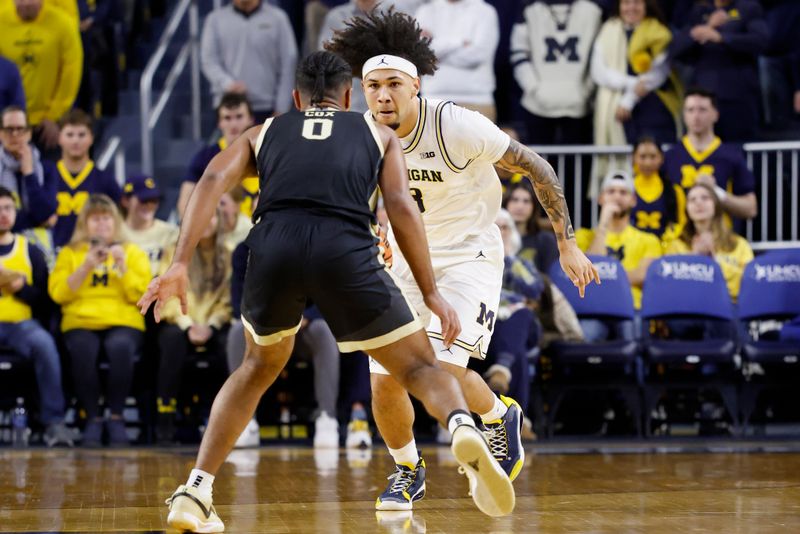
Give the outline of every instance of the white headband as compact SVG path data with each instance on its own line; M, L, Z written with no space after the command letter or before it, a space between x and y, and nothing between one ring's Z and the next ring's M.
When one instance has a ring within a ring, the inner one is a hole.
M362 79L366 77L371 71L382 69L391 69L400 71L408 75L413 78L417 78L418 74L416 66L406 59L392 55L385 54L372 57L365 62L362 68Z

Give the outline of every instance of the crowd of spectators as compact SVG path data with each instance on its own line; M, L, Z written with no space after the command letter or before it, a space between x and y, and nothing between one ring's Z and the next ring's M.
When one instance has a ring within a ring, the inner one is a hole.
M633 167L609 169L599 188L600 217L594 228L578 229L577 242L587 253L616 257L627 272L635 308L639 309L642 287L649 263L663 254L711 255L721 266L734 303L745 265L754 255L739 228L757 213L755 182L738 143L753 140L766 112L782 116L800 111L800 44L786 35L785 20L800 20L800 8L792 2L743 0L660 1L656 0L395 0L381 3L416 17L439 58L439 72L422 80L422 96L452 100L497 122L529 144L633 144ZM156 441L172 444L181 415L182 370L189 356L203 353L231 372L241 363L245 348L239 305L248 252L244 242L258 195L258 177L245 177L240 187L225 195L203 237L190 267L189 314L183 315L175 302L166 308L160 326L142 317L134 305L149 281L169 264L178 234L178 226L154 217L164 196L156 176L131 174L122 186L91 159L95 116L114 113L116 84L108 82L98 94L91 73L108 68L108 25L142 2L65 0L8 0L0 3L0 23L6 31L0 45L0 345L33 362L40 393L38 415L47 444L72 444L74 439L64 423L66 403L62 381L62 365L85 419L83 445L128 443L122 412L143 350L156 351ZM179 219L206 164L250 126L289 109L298 54L317 49L350 19L375 9L376 0L308 0L300 10L296 1L234 0L204 18L200 64L213 94L219 138L200 148L187 167L175 210ZM558 259L556 241L526 178L502 175L505 208L498 219L506 254L502 300L484 372L493 390L514 396L527 409L535 358L553 339L596 341L637 336L637 328L613 333L601 320L579 321L565 297L546 276ZM347 420L339 396L339 354L329 328L312 305L306 312L299 338L315 369L316 446L329 447L339 443L339 421ZM350 417L347 445L368 444L366 395L344 402ZM785 89L762 110L759 57L767 54L771 61L767 86ZM358 83L354 83L354 110L367 110ZM97 372L100 359L107 360L107 373Z

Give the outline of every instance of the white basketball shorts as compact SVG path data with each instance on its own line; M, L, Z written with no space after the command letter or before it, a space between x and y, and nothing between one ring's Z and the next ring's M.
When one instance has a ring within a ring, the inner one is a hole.
M393 272L398 285L407 299L417 311L431 341L438 360L465 368L470 357L485 358L498 308L502 283L504 251L499 229L493 224L490 229L480 235L468 238L465 242L450 247L431 249L431 259L438 288L444 299L454 307L458 315L462 330L450 349L445 348L442 339L440 320L425 306L421 293L405 260L397 247L393 248ZM375 360L370 358L370 372L389 375L388 371Z

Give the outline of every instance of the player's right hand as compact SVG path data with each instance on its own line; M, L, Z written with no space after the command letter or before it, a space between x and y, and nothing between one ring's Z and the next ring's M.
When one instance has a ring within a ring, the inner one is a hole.
M455 309L436 291L431 295L424 298L425 304L440 320L441 324L443 341L446 348L450 348L453 343L461 332L461 326Z
M160 323L162 306L170 299L174 297L178 297L180 301L181 310L183 314L187 314L188 310L187 303L187 297L188 277L186 265L179 263L173 263L164 274L153 279L148 286L147 290L137 303L141 314L145 315L151 304L155 301L154 314L155 321Z

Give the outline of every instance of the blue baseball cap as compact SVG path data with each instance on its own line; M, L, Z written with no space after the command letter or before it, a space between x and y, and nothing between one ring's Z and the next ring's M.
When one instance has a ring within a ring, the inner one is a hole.
M128 195L135 195L139 201L144 202L160 199L162 195L160 190L157 186L154 179L146 175L135 175L128 178L123 188L123 194Z

